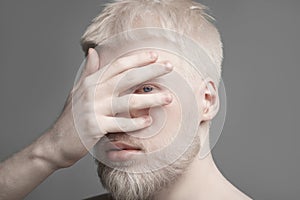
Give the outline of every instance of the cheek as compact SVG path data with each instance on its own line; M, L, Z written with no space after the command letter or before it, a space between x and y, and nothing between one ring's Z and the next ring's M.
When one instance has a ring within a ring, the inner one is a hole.
M174 101L166 108L167 116L168 116L165 128L168 133L167 135L170 140L171 140L176 137L179 133L182 123L183 123L182 118L182 112L180 104L178 101Z
M181 125L181 118L182 120L181 113L181 108L178 102L173 100L171 104L164 106L163 111L164 109L165 121L164 119L165 122L161 128L158 134L157 134L151 138L149 138L149 149L150 151L154 151L160 149L162 149L170 144L175 137L179 134L179 130Z
M178 101L174 100L176 101L173 100L173 102L165 107L165 111L167 119L166 120L165 129L171 131L173 136L175 134L180 127L181 122L182 124L182 114L181 107Z

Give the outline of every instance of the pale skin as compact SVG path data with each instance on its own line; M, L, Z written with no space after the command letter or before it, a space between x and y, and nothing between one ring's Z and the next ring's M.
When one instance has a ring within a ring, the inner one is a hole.
M76 131L73 120L71 96L78 96L75 103L85 106L81 109L85 112L85 119L87 123L84 139L84 143L89 144L91 148L104 135L109 132L133 131L148 127L151 123L151 118L147 116L143 116L132 119L121 119L123 125L121 130L115 120L121 120L112 117L110 109L102 106L97 111L98 119L103 122L101 128L102 132L99 133L97 128L93 128L91 119L94 112L90 105L94 99L89 98L94 91L90 84L96 76L99 71L99 59L97 53L94 49L90 49L87 58L86 66L78 83L72 90L67 100L66 105L61 115L52 128L47 131L43 135L30 145L0 164L0 199L22 199L51 174L60 169L70 167L88 153L87 149L82 143ZM102 96L95 100L101 105L110 105L106 103L112 96L112 89L119 79L132 69L148 65L157 61L158 55L154 52L143 52L119 59L114 63L111 71L103 78L103 82L99 88L102 92ZM137 102L134 104L129 104L130 109L141 109L145 107L168 104L171 100L169 94L159 94L151 95L147 98L137 95L132 97L131 100ZM172 66L169 62L165 61L160 68L154 70L144 69L148 71L133 82L129 80L125 83L128 88L172 71ZM129 73L135 73L133 70ZM127 108L119 108L126 110Z
M60 169L69 167L73 165L88 153L87 148L92 148L106 133L113 132L132 131L139 130L151 125L151 117L147 116L141 116L131 119L118 118L114 117L111 109L108 103L113 97L112 90L118 81L126 75L135 74L136 70L143 66L146 73L142 73L139 77L133 81L128 80L122 87L129 88L133 86L171 72L173 70L172 61L160 59L157 52L151 51L139 52L119 59L115 61L109 73L106 73L98 89L102 91L100 96L95 99L100 106L95 108L90 105L95 100L91 97L95 89L93 85L98 74L101 70L99 64L99 58L95 49L90 49L85 67L79 81L72 90L67 100L66 105L61 115L52 127L33 143L24 149L0 164L0 199L22 199L49 176L56 171ZM206 158L201 160L196 157L184 176L167 191L162 191L159 195L160 199L168 200L191 199L250 199L236 188L228 181L221 174L214 163L212 156L209 154ZM166 92L146 95L134 95L130 98L133 103L128 104L124 103L124 107L119 107L120 111L131 109L137 110L157 106L162 106L167 105L172 102L172 96ZM72 110L72 98L74 103L82 106L86 122L85 133L82 137L83 141L81 141L75 128ZM94 121L90 120L94 115L94 108L96 112L101 125L101 131L100 132ZM203 119L210 120L214 115L208 107L203 115ZM153 70L149 64L158 62L161 66ZM214 98L208 95L204 95L209 100ZM116 121L122 123L122 128L116 122Z

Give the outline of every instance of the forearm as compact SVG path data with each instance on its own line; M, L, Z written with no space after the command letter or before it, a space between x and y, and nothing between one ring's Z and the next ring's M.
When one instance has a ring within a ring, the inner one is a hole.
M47 133L42 136L32 144L0 164L0 199L22 199L56 170L59 169L51 161L50 159L46 159L48 154L48 158L50 158L54 151L49 141L50 135L51 134Z

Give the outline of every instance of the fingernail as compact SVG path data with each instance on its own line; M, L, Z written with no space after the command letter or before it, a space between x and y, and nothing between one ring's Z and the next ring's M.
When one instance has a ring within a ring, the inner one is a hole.
M165 94L164 97L164 102L166 103L170 103L172 100L172 95L170 94Z
M166 70L169 71L171 71L173 69L173 65L169 62L166 62L164 65Z
M89 56L92 52L92 48L89 48L88 50L88 54Z
M149 125L150 124L152 123L152 118L149 116L145 116L144 119L145 120L145 124Z
M153 52L150 52L150 56L151 60L153 60L157 59L158 56L157 53Z

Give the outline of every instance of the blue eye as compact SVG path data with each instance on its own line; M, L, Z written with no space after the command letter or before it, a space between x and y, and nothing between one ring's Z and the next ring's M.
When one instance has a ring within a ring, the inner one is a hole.
M144 93L148 93L155 92L153 91L157 88L155 86L148 84L146 84L139 87L139 88L134 91L139 94Z
M148 85L144 86L143 86L142 90L143 88L143 92L147 93L152 91L153 89L153 87Z

